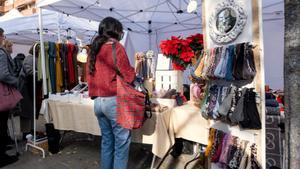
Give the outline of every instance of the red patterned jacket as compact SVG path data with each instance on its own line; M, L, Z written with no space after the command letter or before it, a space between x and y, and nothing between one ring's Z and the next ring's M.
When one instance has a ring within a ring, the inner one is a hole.
M112 43L113 42L109 41L101 47L101 49L98 53L96 57L95 70L93 75L88 74L87 81L88 79L89 95L91 97L96 97L98 96L103 97L116 96L116 72L114 68L114 64L112 52ZM135 77L135 73L134 69L130 64L124 47L118 41L114 40L116 44L117 66L123 77L124 81L131 83Z

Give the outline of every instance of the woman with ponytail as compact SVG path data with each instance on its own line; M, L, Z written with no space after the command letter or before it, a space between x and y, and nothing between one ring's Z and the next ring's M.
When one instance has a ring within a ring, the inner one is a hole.
M124 48L119 42L122 38L123 34L123 28L121 23L113 17L107 17L102 20L99 26L98 35L93 41L89 55L89 73L88 78L89 96L94 99L94 110L98 120L101 130L102 137L101 150L101 161L102 169L126 169L127 167L129 152L129 148L131 140L131 135L130 130L123 128L116 122L117 118L116 105L116 74L117 76L115 65L126 82L131 83L135 78L134 68L130 66L128 58ZM116 65L114 64L112 45L114 43L116 50Z

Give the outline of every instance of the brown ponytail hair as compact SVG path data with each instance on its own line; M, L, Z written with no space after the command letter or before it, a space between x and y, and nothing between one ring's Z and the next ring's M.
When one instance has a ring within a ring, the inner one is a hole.
M104 44L111 38L113 38L117 40L121 40L121 33L123 33L123 27L121 23L116 19L111 17L107 17L103 19L99 25L98 32L98 36L96 36L92 43L90 52L89 69L89 74L91 74L92 75L96 69L95 70L96 57L100 50L103 45Z

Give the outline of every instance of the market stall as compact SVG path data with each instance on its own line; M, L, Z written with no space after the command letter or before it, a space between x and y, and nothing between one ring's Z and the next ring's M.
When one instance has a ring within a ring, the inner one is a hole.
M224 53L218 57L214 54L207 56L201 55L198 63L201 63L201 57L208 60L212 56L214 61L208 61L217 65L213 66L209 65L207 69L215 70L221 58L232 56L233 54L223 54L230 51L244 49L253 52L253 58L249 67L251 70L255 66L255 71L251 72L245 76L238 76L238 72L243 70L236 70L234 77L225 75L220 71L216 76L212 70L209 76L203 76L200 72L199 78L208 82L208 93L211 94L213 90L218 95L218 91L225 90L224 86L228 87L232 84L237 85L240 89L253 87L259 98L257 102L257 116L260 123L256 126L246 126L240 127L220 120L218 115L206 113L205 106L198 104L196 107L192 101L182 106L173 109L170 116L169 131L174 132L169 134L171 138L184 138L196 142L207 145L211 136L211 131L219 130L244 141L258 144L257 160L265 169L265 139L264 93L264 55L262 25L262 1L256 0L245 2L230 0L219 0L215 2L202 1L201 5L202 7L201 14L197 12L189 14L185 10L188 3L184 1L163 1L151 2L141 1L135 2L121 1L77 1L71 2L62 0L48 1L41 0L38 5L40 7L57 11L67 14L83 17L99 21L105 16L112 16L120 20L129 32L127 36L131 39L132 47L129 56L133 56L132 52L151 50L158 52L158 48L160 41L168 38L173 35L181 35L181 37L171 39L177 41L181 41L185 34L191 35L195 32L204 32L204 52ZM212 112L217 112L214 106ZM193 131L203 131L196 134ZM230 67L226 62L225 67ZM215 86L210 84L212 83L218 84ZM254 91L247 90L250 93ZM236 121L238 124L242 121ZM230 22L227 21L228 17Z

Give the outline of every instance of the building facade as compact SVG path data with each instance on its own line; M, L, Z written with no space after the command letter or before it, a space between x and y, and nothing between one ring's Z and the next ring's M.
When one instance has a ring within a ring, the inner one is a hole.
M36 13L36 8L35 8L37 0L0 0L0 15L4 15L7 12L14 8L20 11L22 14L26 16L31 15L34 13Z

